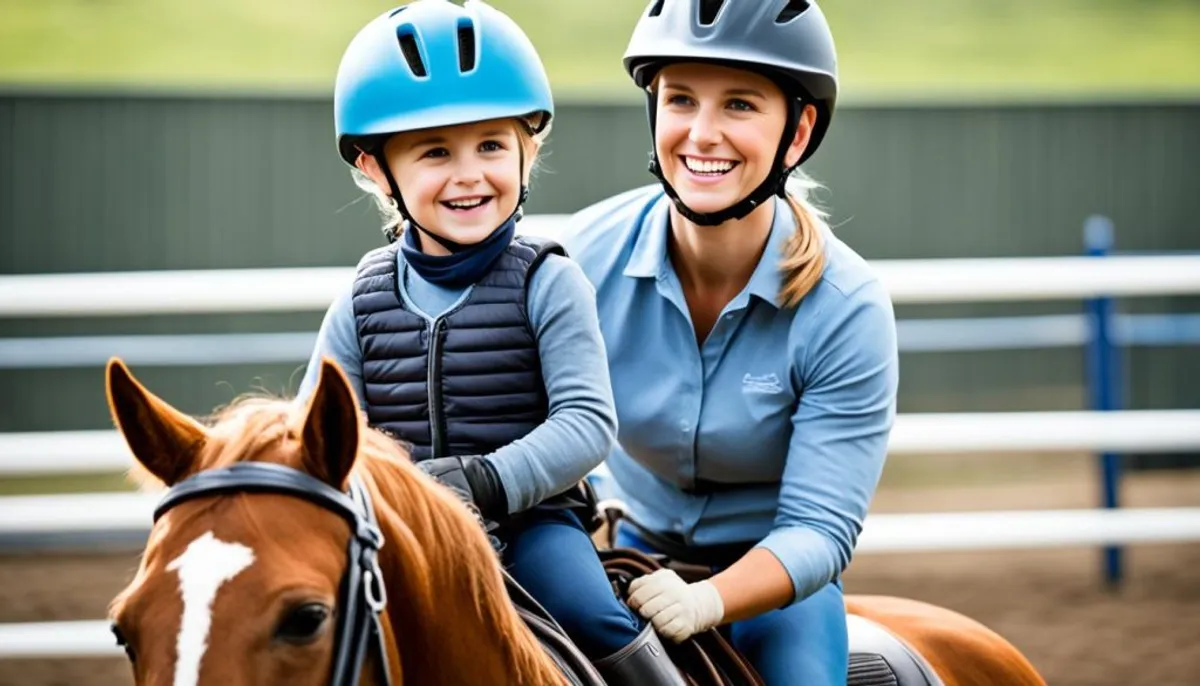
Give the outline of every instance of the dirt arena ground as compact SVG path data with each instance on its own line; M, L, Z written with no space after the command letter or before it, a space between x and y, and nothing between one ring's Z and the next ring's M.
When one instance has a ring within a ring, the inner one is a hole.
M1068 549L944 554L860 555L846 577L847 592L909 596L951 608L987 624L1019 646L1053 686L1200 686L1200 544L1136 546L1127 553L1128 580L1119 591L1104 590L1099 579L1099 552L1088 549ZM134 554L98 556L0 556L0 622L102 618L107 601L122 587L137 565ZM1071 466L1039 471L1039 476L997 484L983 473L972 483L919 488L886 482L875 501L875 512L896 512L1087 507L1095 501L1093 470L1082 459ZM123 660L0 660L0 684L28 686L114 686L132 683ZM1124 493L1130 506L1200 505L1200 474L1185 475L1131 475Z

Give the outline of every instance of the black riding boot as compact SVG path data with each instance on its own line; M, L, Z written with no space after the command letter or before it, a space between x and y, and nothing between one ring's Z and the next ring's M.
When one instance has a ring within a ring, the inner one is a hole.
M648 624L633 642L609 656L596 661L594 665L609 686L688 686L686 682L669 657L652 625Z

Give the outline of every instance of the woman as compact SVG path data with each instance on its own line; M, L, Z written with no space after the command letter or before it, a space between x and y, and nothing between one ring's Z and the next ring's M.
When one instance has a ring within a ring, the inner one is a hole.
M661 184L612 197L577 214L568 237L568 248L595 286L617 409L619 442L607 460L618 496L627 503L634 526L620 526L617 543L712 566L714 577L690 586L665 569L632 584L629 604L674 642L719 624L731 624L732 638L769 684L845 684L848 654L840 575L847 567L882 468L894 415L898 370L894 315L888 294L862 258L832 234L806 193L814 184L799 174L792 192L785 183L797 166L816 151L831 120L837 91L835 48L825 17L814 3L783 0L658 0L640 18L625 56L625 66L638 86L646 89L653 146L651 169Z

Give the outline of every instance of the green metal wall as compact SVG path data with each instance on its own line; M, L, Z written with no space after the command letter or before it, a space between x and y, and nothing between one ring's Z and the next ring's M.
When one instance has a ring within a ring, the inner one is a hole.
M0 94L0 274L153 269L349 265L380 241L376 211L352 183L334 150L331 105L324 99L24 92ZM1122 250L1200 250L1200 224L1194 220L1200 165L1200 103L1115 103L1105 104L844 107L810 170L828 188L818 197L831 211L838 234L869 258L1066 255L1080 253L1081 224L1088 214L1105 213L1115 221ZM1041 409L1081 407L1082 359L1079 350L904 355L901 410ZM527 207L532 213L569 212L614 193L652 180L645 170L648 141L643 109L635 105L564 104L560 110ZM87 428L106 425L100 371L96 370L0 371L0 431ZM308 330L318 327L321 313L260 316L140 317L94 320L0 320L0 336ZM202 412L256 386L280 393L295 386L296 366L268 365L197 369L146 369L140 373L156 390L188 411ZM1158 349L1130 355L1133 402L1140 407L1200 406L1200 391L1182 380L1200 370L1198 349ZM1080 311L1077 303L901 307L901 317ZM1124 306L1154 311L1200 309L1195 301L1156 299Z

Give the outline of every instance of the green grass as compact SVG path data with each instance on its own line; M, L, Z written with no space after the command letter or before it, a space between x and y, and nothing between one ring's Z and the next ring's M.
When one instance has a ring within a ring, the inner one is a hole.
M22 495L105 492L135 491L135 486L122 474L104 473L106 474L84 474L49 476L34 476L0 479L0 497Z
M1019 97L1172 94L1200 93L1200 4L1192 0L1143 0L1134 3L1111 0L922 0L828 0L824 4L839 45L844 91L849 99L914 98L949 95ZM4 0L0 5L0 81L12 84L157 87L329 93L341 52L354 32L370 18L396 3L373 0ZM646 0L493 0L527 29L542 55L560 96L636 96L620 67L620 55Z

